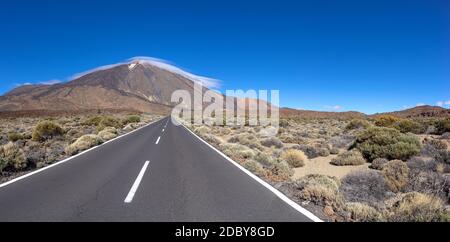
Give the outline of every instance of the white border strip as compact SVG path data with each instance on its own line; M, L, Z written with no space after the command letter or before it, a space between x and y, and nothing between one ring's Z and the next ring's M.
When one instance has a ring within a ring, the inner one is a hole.
M150 161L146 161L140 172L137 177L130 190L127 196L124 201L124 203L130 203L132 202L135 195L144 176L149 164L150 164Z
M161 119L153 122L143 126L139 128L117 137L113 139L107 141L101 144L102 145L95 146L76 155L75 155L63 160L50 165L34 171L21 176L9 181L2 184L0 184L0 188L6 187L7 186L11 184L24 179L31 176L42 172L46 170L54 167L69 161L78 157L84 154L102 146L119 139L127 135L131 134L158 122L166 118Z
M183 127L187 130L193 135L208 146L219 154L234 165L252 178L272 192L278 197L289 205L296 210L313 221L314 222L324 222L312 213L299 205L295 202L290 199L285 195L263 180L254 174L243 167L238 163L230 158L210 144L205 141L184 125L182 124Z

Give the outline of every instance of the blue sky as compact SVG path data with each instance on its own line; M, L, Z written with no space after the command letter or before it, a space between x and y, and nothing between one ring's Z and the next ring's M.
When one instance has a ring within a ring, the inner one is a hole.
M53 80L65 80L74 74L103 65L116 63L135 56L149 56L167 60L193 73L223 80L221 89L280 89L281 105L296 108L332 111L355 110L370 113L397 110L422 104L435 105L439 102L450 108L450 92L450 2L445 0L373 1L326 1L322 0L306 1L263 1L214 0L144 1L126 0L93 1L81 0L63 1L33 0L3 1L0 11L0 94L4 93L21 83L35 83Z

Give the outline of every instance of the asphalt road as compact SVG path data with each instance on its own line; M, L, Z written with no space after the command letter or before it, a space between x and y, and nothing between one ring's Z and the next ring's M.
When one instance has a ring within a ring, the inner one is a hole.
M135 221L178 222L269 222L312 221L226 159L181 126L176 126L166 118L130 134L110 142L65 162L0 188L0 221Z

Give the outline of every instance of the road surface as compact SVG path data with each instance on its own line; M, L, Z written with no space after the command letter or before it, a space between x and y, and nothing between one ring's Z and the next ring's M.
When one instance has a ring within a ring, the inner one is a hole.
M204 143L182 126L176 126L166 118L130 134L98 147L67 161L7 185L0 188L0 221L133 221L178 222L266 222L313 221L294 208Z

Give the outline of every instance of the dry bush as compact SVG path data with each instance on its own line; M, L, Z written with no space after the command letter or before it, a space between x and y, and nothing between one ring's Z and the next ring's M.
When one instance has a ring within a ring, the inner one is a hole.
M381 222L385 221L383 214L373 207L370 206L366 204L360 203L348 203L346 204L345 205L345 211L349 212L352 219L352 220L356 221L371 222Z
M48 139L51 139L56 136L60 136L64 134L64 130L57 124L51 121L42 121L37 124L37 125L34 130L32 136L32 140L35 141L44 141Z
M426 194L437 196L450 201L450 177L446 176L439 172L439 167L442 163L437 162L433 160L427 160L420 157L415 157L406 162L410 170L409 175L409 181L405 191L412 192L414 191Z
M343 149L347 149L354 143L355 139L356 138L352 135L348 134L342 134L344 135L335 136L330 138L329 142L332 147Z
M263 167L257 162L253 160L244 160L246 161L242 162L242 166L248 170L249 171L259 176L264 176L266 173Z
M89 134L91 135L85 135L79 138L72 144L67 147L66 146L65 152L70 155L74 155L80 152L101 144L103 143L103 140L97 135Z
M284 160L290 165L295 168L302 167L304 166L307 159L306 155L301 151L293 149L291 149L283 152L281 158Z
M411 134L404 134L395 129L387 128L373 127L361 132L358 136L355 142L354 147L360 150L365 158L371 162L377 158L385 158L389 160L399 159L400 160L407 160L411 157L420 153L421 148L421 144L418 138Z
M238 143L242 145L244 145L252 149L257 149L261 151L264 150L264 149L259 142L255 135L247 134L238 134L240 135L235 135L231 137L228 141L230 143Z
M443 133L440 137L440 139L443 139L450 140L450 132L447 132Z
M382 173L384 179L386 183L391 190L392 191L397 193L398 192L402 191L404 187L408 184L409 178L409 169L405 162L404 162L400 160L392 160L387 163L383 166Z
M272 181L275 182L285 182L290 181L292 176L294 172L285 161L277 159L273 159L271 160L272 164L267 171L267 178Z
M342 179L342 184L340 190L346 200L350 202L357 202L369 204L369 205L378 207L378 206L382 205L382 201L395 195L395 194L391 192L389 188L386 184L382 176L377 171L370 170L366 171L360 171L352 172Z
M330 154L334 155L338 155L340 152L338 148L333 147L333 148L330 149Z
M445 213L443 205L443 201L438 198L416 192L411 193L403 194L386 202L390 205L388 209L388 220L394 222L436 222L441 221L443 216Z
M347 130L364 129L365 129L371 126L371 125L367 120L361 119L354 119L349 122L345 129Z
M382 158L378 158L374 160L371 164L370 168L377 170L382 170L383 166L387 163L389 162L389 160Z
M140 116L136 115L131 115L122 120L122 125L126 125L130 123L137 123L141 122L141 120Z
M221 146L224 153L231 158L238 161L244 161L248 159L251 159L254 155L255 157L255 152L248 148L248 147L238 144L226 144Z
M313 202L319 205L331 206L335 208L340 207L342 203L342 199L339 194L339 188L340 184L338 180L334 178L328 176L320 175L309 175L295 181L294 184L295 192L294 196L300 199Z
M21 134L16 132L9 132L8 135L8 140L12 142L16 142L16 141L25 139L24 135Z
M383 127L391 127L397 122L402 120L394 116L390 115L381 115L373 119L376 126Z
M261 141L261 144L266 147L270 147L281 148L284 146L282 142L277 138L275 137L270 137L272 138L268 138Z
M122 124L121 124L120 120L113 117L108 116L104 116L106 117L103 117L97 126L97 130L100 131L108 127L113 127L117 129L122 128Z
M296 145L291 148L303 151L304 153L308 158L309 159L313 159L319 157L326 157L330 155L330 152L325 148L316 147L309 145Z
M101 121L104 118L101 116L91 116L93 117L89 117L86 121L82 122L83 125L90 126L98 126Z
M27 161L24 153L22 149L21 149L15 144L11 142L10 141L7 145L0 146L0 159L3 160L0 165L1 166L3 166L1 170L9 166L13 167L15 170L19 170L23 169L27 167Z
M201 126L199 127L194 129L194 132L199 135L202 136L206 134L211 132L210 128L209 128L205 126Z
M429 139L427 138L422 142L426 145L424 146L430 146L435 149L440 150L445 150L447 149L447 145L445 141L434 139Z
M101 139L105 141L110 140L117 137L117 129L113 127L107 127L98 133L98 135Z
M366 163L366 161L360 152L356 150L350 150L352 151L347 151L339 155L336 158L332 159L331 164L338 166L355 166L362 165Z
M439 134L443 134L447 132L450 132L450 117L447 117L447 118L437 121L435 125L436 129L436 133Z
M222 140L215 136L211 134L205 134L201 136L203 137L202 138L207 142L215 147L219 147L223 142Z
M0 175L4 168L6 168L8 166L8 162L4 159L1 157L0 158Z

